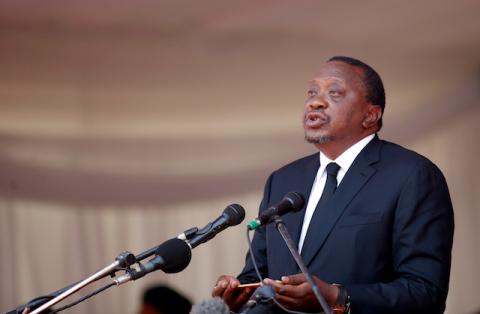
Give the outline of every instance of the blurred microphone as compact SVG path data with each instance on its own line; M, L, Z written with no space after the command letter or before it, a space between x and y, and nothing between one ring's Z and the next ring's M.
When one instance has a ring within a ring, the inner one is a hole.
M230 314L230 312L229 308L221 298L217 297L215 297L215 298L207 300L205 300L194 306L193 307L190 313L191 314Z
M114 284L119 285L129 281L138 279L153 271L162 270L166 273L176 273L181 271L189 265L191 258L191 250L189 246L185 241L175 238L173 238L165 242L158 246L155 252L155 257L146 263L139 264L139 270L131 269L124 274L114 279Z
M214 237L220 232L228 227L237 225L241 223L244 219L245 215L245 211L243 207L237 204L231 204L225 208L221 216L212 222L208 223L205 227L193 233L185 234L192 229L190 229L183 233L178 236L179 239L185 240L192 249L201 244L208 241Z
M242 313L246 313L250 311L259 304L269 304L271 300L273 300L275 296L275 292L272 286L268 285L264 285L256 289L250 298L245 305L245 307Z
M261 212L259 217L249 222L247 226L249 230L254 230L261 226L269 223L273 217L283 215L289 212L295 212L300 211L303 207L305 201L304 197L301 193L297 192L288 192L285 196L280 202L273 206L272 206Z

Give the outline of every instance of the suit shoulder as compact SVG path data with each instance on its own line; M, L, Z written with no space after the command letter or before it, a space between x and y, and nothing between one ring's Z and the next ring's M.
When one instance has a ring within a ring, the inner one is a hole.
M397 144L383 140L382 141L382 147L381 154L382 160L385 160L392 164L397 166L401 166L407 168L429 168L441 172L439 168L428 158L414 151Z
M319 152L300 158L289 163L281 167L274 171L274 173L282 173L286 172L295 171L299 169L302 169L306 166L317 163L319 164Z

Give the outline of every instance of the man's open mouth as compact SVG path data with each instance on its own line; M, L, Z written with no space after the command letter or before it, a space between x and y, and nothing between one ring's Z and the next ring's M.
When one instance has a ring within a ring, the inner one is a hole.
M328 122L329 122L329 118L326 115L319 112L308 112L305 116L304 120L305 126L309 127L310 128L317 128Z

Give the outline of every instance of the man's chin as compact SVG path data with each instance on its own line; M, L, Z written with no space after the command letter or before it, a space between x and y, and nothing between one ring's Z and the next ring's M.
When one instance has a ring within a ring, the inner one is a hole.
M327 143L333 141L333 136L329 135L318 135L314 136L307 134L305 134L305 141L311 144L322 144Z

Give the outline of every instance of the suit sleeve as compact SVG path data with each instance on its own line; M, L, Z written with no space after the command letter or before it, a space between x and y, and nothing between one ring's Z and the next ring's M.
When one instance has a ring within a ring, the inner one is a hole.
M448 289L454 226L453 210L446 181L438 168L429 161L424 161L415 167L402 189L396 206L392 232L392 265L395 276L390 282L345 285L351 297L352 314L373 313L443 313Z
M256 230L252 242L252 249L254 256L255 261L263 278L268 276L267 256L266 241L266 229L264 225ZM260 281L255 271L250 253L247 253L246 259L245 266L241 273L237 277L241 283L251 283ZM274 174L271 174L268 179L265 185L264 191L263 198L260 205L259 213L266 209L268 206L270 198L271 183Z

